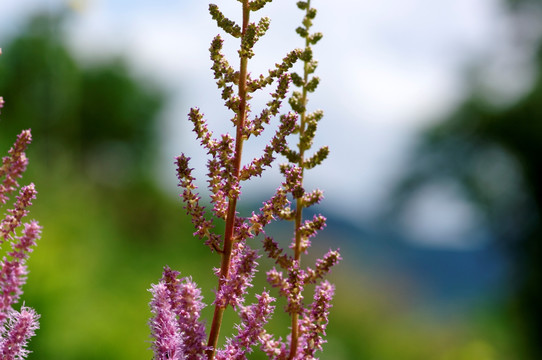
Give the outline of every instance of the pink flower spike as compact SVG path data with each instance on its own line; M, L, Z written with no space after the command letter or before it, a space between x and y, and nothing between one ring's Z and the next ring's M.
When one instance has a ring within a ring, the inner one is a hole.
M35 335L35 330L39 328L39 324L38 322L39 316L33 309L23 306L20 312L14 310L10 310L7 325L8 330L3 335L0 342L0 358L3 360L22 360L30 353L26 348L27 343L30 338Z
M22 174L26 169L28 162L25 152L28 145L32 140L32 138L30 130L23 130L18 136L12 148L8 152L8 156L3 157L1 166L0 167L0 178L4 178L0 186L0 203L4 204L7 202L9 194L17 189L19 185L16 180L22 176Z
M246 307L242 307L240 313L242 324L238 326L239 332L233 339L229 339L224 350L218 351L216 358L218 360L239 360L246 359L246 353L252 352L252 347L259 341L261 336L265 333L263 328L268 321L274 310L272 303L276 300L264 291L261 295L256 295L258 302Z
M40 239L42 227L35 221L31 221L30 223L25 223L23 230L23 235L15 240L12 246L14 251L9 252L9 256L22 260L26 260L29 256L29 254L33 251L33 247L36 246L36 240Z
M0 327L9 316L9 313L12 309L13 304L17 303L22 293L23 293L22 288L26 281L26 276L28 273L26 265L16 260L9 261L4 257L0 263Z
M330 272L332 267L342 260L342 258L339 252L340 248L336 250L330 250L320 259L316 260L316 266L315 270L309 268L307 271L309 275L307 279L307 283L314 283L321 279Z
M205 360L206 340L205 326L203 322L199 320L201 312L205 305L202 301L201 291L191 279L187 278L178 279L179 272L172 270L167 266L164 270L162 280L166 285L169 292L172 310L177 316L177 320L180 332L182 333L184 348L184 355L187 360Z
M256 267L258 264L256 261L259 257L256 250L252 250L244 243L237 242L234 246L232 254L230 275L228 279L224 279L223 283L216 295L216 298L214 303L223 306L231 305L235 308L243 304L247 288L253 286L251 283L256 271Z
M13 304L17 302L22 292L22 287L26 281L27 269L25 262L40 236L41 228L34 220L28 224L24 224L23 235L20 237L16 237L12 244L12 251L8 252L8 257L4 257L0 262L0 326L5 321L8 316L8 312L12 309Z
M264 331L259 338L261 345L260 347L262 351L264 351L269 359L280 360L286 360L288 357L288 350L286 345L281 339L275 340L272 335Z
M26 216L30 212L26 209L32 205L32 200L36 198L37 190L36 192L34 184L30 184L30 185L22 187L14 205L14 209L8 209L8 214L0 223L0 234L4 240L8 239L15 230L15 229L21 225L22 218Z
M153 360L179 360L184 359L183 348L183 344L180 331L178 326L176 317L170 305L170 294L165 284L161 281L158 285L153 285L150 290L153 295L151 303L151 311L154 316L150 321L152 342L152 348L154 352Z
M300 322L301 338L300 345L295 360L307 360L314 359L315 352L322 349L322 345L326 342L323 338L326 334L325 330L328 324L329 309L332 307L332 300L335 288L326 280L316 286L313 302L310 311Z

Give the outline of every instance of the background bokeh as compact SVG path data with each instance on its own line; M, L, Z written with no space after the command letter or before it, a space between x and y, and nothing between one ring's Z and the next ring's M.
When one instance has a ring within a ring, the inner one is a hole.
M315 209L328 217L328 225L315 242L307 263L331 248L341 247L344 260L330 275L337 288L323 359L476 359L540 359L540 261L542 185L542 106L541 1L477 1L480 19L451 18L454 24L486 23L498 32L455 48L437 17L450 8L446 1L409 1L416 11L391 0L376 8L347 1L323 4L318 16L327 40L322 42L320 75L323 81L311 102L327 112L316 142L332 145L332 157L307 177L311 186L324 188L329 199ZM176 194L172 156L183 150L193 157L203 186L204 160L185 117L189 106L200 106L212 118L226 118L213 82L205 52L216 30L199 2L165 2L160 6L143 1L43 2L41 6L3 1L0 11L5 13L0 30L0 93L6 102L0 117L0 151L5 154L21 129L32 128L34 141L29 150L30 165L22 183L34 182L40 192L30 215L44 227L42 240L30 259L30 273L23 300L42 315L39 334L31 340L31 359L149 359L149 285L157 281L165 264L193 278L202 288L207 303L211 302L215 280L212 270L219 258L191 236L193 229ZM266 55L255 61L256 71L298 44L294 31L300 18L292 4L277 0L271 16L285 16L278 33L260 51ZM268 197L281 179L272 171L268 181L257 181L247 189L240 212L248 213ZM345 28L353 15L371 23L364 13L340 14L339 7L360 6L381 21L372 38L359 28ZM285 337L287 318L278 312L270 325ZM433 75L448 65L456 70L426 83L423 68ZM383 68L363 54L367 48L382 56ZM288 226L275 226L276 237L290 238ZM400 32L402 15L418 32ZM218 132L228 130L229 121L213 122ZM161 29L156 26L158 14L169 14ZM225 332L237 319L229 313ZM109 17L92 17L105 8ZM401 54L395 64L387 56ZM223 4L229 12L238 3ZM500 9L491 16L482 9ZM403 50L386 54L386 47ZM263 270L257 278L263 287ZM262 143L247 149L256 152ZM210 306L203 315L210 319Z

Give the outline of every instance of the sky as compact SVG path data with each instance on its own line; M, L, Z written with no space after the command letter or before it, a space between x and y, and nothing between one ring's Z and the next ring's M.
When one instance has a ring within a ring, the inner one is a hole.
M420 131L446 114L467 95L465 72L474 61L481 58L492 59L487 69L494 69L492 80L498 83L503 66L512 67L523 60L506 58L506 48L510 33L510 25L500 0L342 0L328 1L312 0L318 10L313 29L324 33L324 39L313 48L321 83L316 92L310 96L309 109L323 109L325 114L316 136L314 148L328 144L332 153L324 163L307 174L307 187L324 189L327 204L333 213L354 220L367 219L384 205L394 183L411 161L408 156ZM67 5L72 13L67 26L67 42L80 61L99 61L114 55L124 55L140 77L165 85L171 92L172 100L160 117L163 154L158 164L165 168L164 173L173 174L172 158L182 152L192 157L195 164L204 164L204 154L199 148L186 117L191 107L200 107L216 135L231 130L229 116L224 110L210 70L208 50L211 40L219 31L207 11L208 3L200 0L5 0L0 3L0 39L14 30L25 16L39 8L51 10ZM422 237L420 241L439 241L450 246L474 227L472 210L452 193L435 190L421 200L416 209L427 220L406 219L406 228ZM293 48L302 46L301 40L294 31L303 17L292 0L276 0L255 15L271 17L271 28L255 49L256 55L249 65L252 74L264 73ZM281 180L276 170L268 179L246 187L247 194L260 194L265 187L271 193ZM239 2L222 0L216 2L225 14L235 20L240 18ZM224 36L226 56L235 59L237 43ZM258 155L265 143L259 142L247 145L247 158ZM176 181L174 176L164 176L164 187ZM204 169L195 165L197 174L203 181ZM508 88L521 89L521 84L508 83ZM266 99L258 97L254 111Z

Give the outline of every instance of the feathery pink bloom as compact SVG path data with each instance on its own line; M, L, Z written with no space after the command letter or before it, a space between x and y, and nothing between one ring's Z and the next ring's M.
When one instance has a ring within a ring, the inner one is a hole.
M152 348L154 352L153 360L179 360L184 359L182 339L176 316L171 307L170 300L170 294L165 283L161 282L153 286L149 291L154 295L150 304L153 316L150 321L151 335L153 339L152 344Z
M264 332L259 337L261 345L261 350L265 352L268 358L274 360L287 360L289 353L288 349L286 345L282 340L283 339L275 340L271 334Z
M9 310L7 325L7 330L2 334L0 342L0 358L3 360L22 360L30 353L26 348L27 343L30 338L35 335L35 330L39 328L39 324L38 322L39 316L33 309L23 306L20 312L13 310Z
M187 360L201 360L206 359L205 352L206 348L206 340L205 325L200 319L201 310L206 306L202 301L201 291L191 279L187 278L178 279L179 272L172 270L167 266L164 270L162 280L165 284L169 292L172 311L177 315L177 319L179 330L182 334L184 355Z
M222 284L216 294L216 298L214 303L223 306L231 305L235 308L243 304L247 288L253 286L251 283L256 271L257 262L256 261L259 257L256 250L252 250L246 243L236 242L233 249L232 254L229 277L226 279L222 279Z
M22 292L22 286L26 283L27 268L25 262L40 236L41 232L41 228L37 222L33 221L25 224L20 237L16 237L12 242L12 251L8 252L8 257L4 256L0 263L0 326L5 321L11 308L19 299Z
M34 221L24 224L20 221L28 214L28 209L37 193L33 184L21 188L13 207L7 211L0 223L0 246L7 240L11 242L11 251L7 251L0 262L0 360L23 360L29 353L26 347L28 341L39 327L38 319L39 315L32 309L23 305L20 312L13 309L13 305L18 301L22 293L22 287L26 281L27 269L25 262L40 236L42 228ZM17 180L26 169L28 162L25 151L32 138L30 130L23 130L18 136L13 146L8 152L8 156L3 157L0 169L0 206L5 205L11 195L19 186ZM22 235L18 236L17 229L23 225ZM0 96L0 109L4 104L4 100Z
M323 338L326 334L325 330L328 324L329 309L331 308L335 288L326 280L316 286L313 302L309 312L301 320L300 324L301 340L295 360L310 360L315 359L314 355L317 350L322 351L322 345L326 342Z
M273 313L274 307L272 303L276 300L264 291L261 295L256 295L258 302L249 306L241 307L240 311L240 315L242 323L237 326L238 334L233 338L228 340L225 349L217 351L216 360L242 360L246 359L246 354L252 351L252 347L259 341L261 335L264 334L264 327Z
M4 324L5 320L9 317L9 313L12 309L13 304L17 303L22 293L22 287L26 282L26 276L28 273L26 265L17 260L9 260L4 257L0 264L0 327Z
M10 215L6 215L0 223L0 234L4 240L5 240L12 236L16 228L20 226L22 218L26 216L29 212L28 207L32 205L32 200L36 198L37 190L36 192L34 184L30 184L21 188L20 192L16 199L13 209L8 209L7 211ZM2 240L0 238L0 243Z
M23 130L18 136L12 148L8 152L8 156L3 157L2 161L2 165L0 168L0 179L4 178L0 184L0 203L4 204L7 202L9 194L18 188L18 184L16 180L22 176L22 174L26 169L28 162L25 152L28 145L32 140L32 138L30 130Z
M321 259L317 259L316 264L316 268L314 269L308 268L307 271L308 275L307 279L307 283L313 283L317 282L317 280L321 279L331 271L331 267L337 264L342 258L339 252L340 248L336 250L329 250Z

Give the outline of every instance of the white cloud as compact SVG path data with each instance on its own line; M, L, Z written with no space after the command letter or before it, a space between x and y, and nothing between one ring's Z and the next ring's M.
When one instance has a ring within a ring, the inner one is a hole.
M483 221L480 215L464 197L460 189L450 183L440 183L423 189L408 205L407 209L403 214L402 220L405 232L414 241L422 244L440 247L463 249L474 248L484 243L487 239L487 235L480 230L480 225Z

